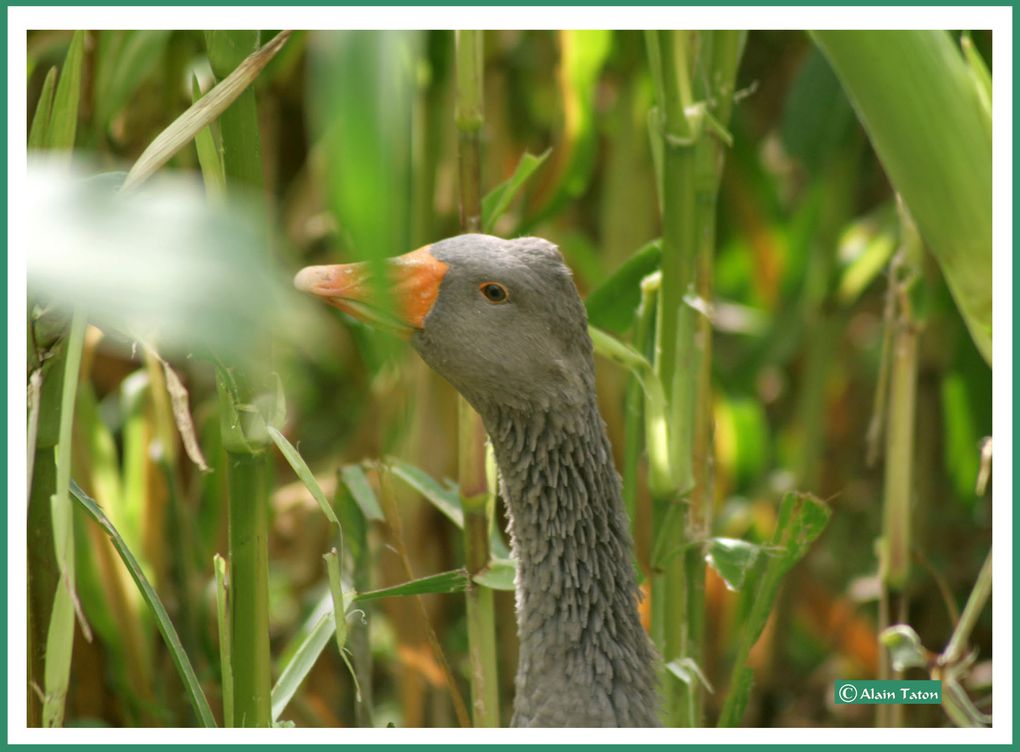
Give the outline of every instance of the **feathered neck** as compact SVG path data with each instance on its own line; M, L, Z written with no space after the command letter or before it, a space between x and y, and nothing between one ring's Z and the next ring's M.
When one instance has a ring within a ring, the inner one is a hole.
M621 497L620 480L612 464L610 445L592 392L584 399L552 409L527 411L494 407L484 416L500 471L502 492L509 508L511 540L519 565L516 587L520 650L513 726L657 726L654 651L639 621L631 539Z

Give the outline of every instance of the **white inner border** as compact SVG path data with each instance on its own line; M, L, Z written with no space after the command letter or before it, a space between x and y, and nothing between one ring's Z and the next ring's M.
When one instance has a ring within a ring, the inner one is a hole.
M8 8L8 417L8 743L551 743L908 743L1012 743L1012 298L1012 7L771 7L245 7L72 7ZM23 416L26 412L24 384L26 292L25 228L22 184L26 174L26 30L31 29L226 29L237 28L240 20L246 28L345 29L442 29L465 28L522 29L580 28L593 28L792 29L807 28L992 29L994 82L993 174L994 258L993 303L996 367L993 372L995 454L994 551L995 590L993 616L995 721L992 729L728 729L489 730L485 729L296 729L289 730L117 729L26 729L25 535L26 464Z

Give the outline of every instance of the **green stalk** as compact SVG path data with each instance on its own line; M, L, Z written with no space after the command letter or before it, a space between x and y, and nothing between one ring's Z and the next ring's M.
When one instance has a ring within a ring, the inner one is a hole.
M655 368L669 400L669 463L674 486L668 495L653 497L653 527L659 540L653 548L660 553L653 557L652 619L664 664L687 657L688 601L685 549L688 543L684 497L692 486L691 445L693 424L692 403L696 373L691 367L694 323L691 308L684 303L684 296L693 288L697 242L695 164L696 129L687 116L693 100L690 79L690 45L694 38L692 31L652 31L647 33L659 108L659 133L662 149L662 274L657 315ZM664 670L662 679L664 688L663 719L666 725L691 726L694 721L691 688Z
M697 142L695 156L697 257L696 261L695 286L698 298L710 309L712 304L718 192L729 138L725 130L731 116L737 69L744 49L746 31L703 31L699 33L700 45L696 93L705 104L707 116L714 119L716 130L705 133ZM693 484L690 495L687 537L697 544L708 538L712 530L714 499L712 478L713 408L711 369L712 347L712 324L709 315L700 313L697 317L693 342L697 372L694 394L693 433L691 451ZM703 643L705 631L705 587L706 563L701 545L692 545L687 550L688 635L687 656L703 667ZM704 694L702 685L692 685L692 723L696 726L704 726Z
M462 232L480 232L482 224L480 136L484 122L483 99L483 32L478 30L456 31L456 124L458 132L458 159L460 183L460 219ZM462 397L458 397L459 477L464 513L464 539L467 568L472 577L487 566L490 558L488 510L492 507L485 471L485 434L481 419ZM499 727L499 704L495 632L495 616L492 590L471 580L466 596L473 724L477 727Z
M885 324L893 329L887 404L882 542L880 548L879 572L882 585L879 633L893 624L907 622L905 589L909 580L911 541L911 500L914 481L913 477L918 357L919 324L913 315L910 297L914 287L920 285L922 244L911 219L901 207L901 248L893 261L890 284L895 286L895 317ZM878 706L877 719L880 726L902 726L902 708L898 706ZM893 677L887 651L879 647L879 680Z
M257 416L246 422L241 421L239 406L255 404L258 391L254 384L264 379L266 370L257 375L240 366L220 369L221 428L227 456L229 568L230 651L233 674L233 719L236 726L263 727L271 726L271 670L269 640L268 540L268 455L265 449L270 441ZM263 182L257 108L254 92L249 86L220 117L223 165L228 191L242 187L261 190ZM210 31L206 36L210 62L218 80L227 77L260 44L258 31ZM253 259L253 263L268 263L268 259ZM259 361L269 364L269 352Z

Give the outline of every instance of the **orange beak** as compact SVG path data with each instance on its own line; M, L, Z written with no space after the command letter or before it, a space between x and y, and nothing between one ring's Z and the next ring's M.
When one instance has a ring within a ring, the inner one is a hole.
M432 256L428 245L413 252L388 260L386 266L396 309L393 316L372 302L377 288L371 281L373 266L366 262L336 265L310 266L299 271L294 279L294 286L301 291L311 293L343 311L370 323L405 334L423 328L425 319L437 299L441 283L448 269L448 265Z

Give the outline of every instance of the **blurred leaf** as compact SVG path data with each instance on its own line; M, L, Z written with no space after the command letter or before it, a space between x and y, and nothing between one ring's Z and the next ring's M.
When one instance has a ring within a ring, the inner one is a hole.
M410 156L412 103L416 95L420 37L419 33L392 31L318 32L309 38L309 69L308 107L315 136L321 138L326 160L327 190L331 208L352 243L354 252L362 259L380 259L409 251L410 203Z
M84 31L74 31L61 72L53 102L51 119L48 134L49 148L56 150L71 150L75 142L81 87L84 46Z
M981 103L990 119L992 111L992 82L991 75L984 60L974 44L970 32L966 30L960 38L961 47L971 71L975 86L978 91Z
M822 54L815 48L806 55L784 100L780 134L785 148L789 155L801 161L810 173L817 174L827 166L830 156L845 144L855 125L853 112L840 83Z
M108 175L82 180L46 161L31 162L26 189L29 233L27 247L29 282L34 293L45 295L60 305L78 304L89 310L91 320L131 337L156 343L164 356L192 354L207 347L222 357L244 358L273 334L298 342L316 328L312 305L295 291L287 278L250 261L254 253L268 253L267 225L255 206L238 200L211 207L202 189L193 179L164 175L140 191L118 192L119 175Z
M743 587L748 575L758 562L761 554L761 547L743 540L728 538L713 538L708 541L706 556L706 561L723 579L728 589L739 592Z
M97 33L94 92L95 119L102 128L107 128L112 120L131 100L144 80L151 74L165 52L172 31L159 29L126 31L116 30L101 31Z
M554 214L566 203L579 197L588 187L595 164L597 133L595 111L597 82L612 47L613 32L604 30L563 30L558 33L560 45L560 64L557 77L563 113L562 143L557 149L549 184L551 188L545 199L539 199L542 205L535 215L528 218L524 231Z
M840 78L895 190L900 194L939 265L977 347L990 365L992 357L992 161L991 122L968 66L949 33L942 31L859 31L833 30L811 32Z
M388 457L385 462L385 467L395 476L403 481L421 494L459 528L463 528L464 518L459 491L456 485L449 481L443 486L424 471L404 461L394 457Z
M925 650L918 635L910 626L901 624L890 627L882 631L879 637L880 643L888 650L891 662L895 671L901 672L911 668L927 668L929 663L928 651Z
M734 486L741 488L753 486L759 480L769 467L771 440L768 417L760 400L756 397L741 395L731 396L721 392L715 403L714 415L716 427L715 444L719 469L723 474L732 477Z
M704 673L693 658L688 657L681 659L673 660L666 664L667 671L689 687L693 687L699 683L709 692L714 692L714 690Z
M44 80L30 127L28 142L28 149L33 150L44 149L49 143L49 130L54 97L54 92L57 76L57 67L51 67Z
M176 119L156 137L136 161L126 177L122 190L127 191L136 187L147 179L224 112L251 85L268 62L286 42L290 35L290 31L282 31L263 47L250 54L226 77L209 92Z
M861 218L855 220L842 231L837 252L842 268L838 285L838 297L841 304L851 306L867 288L885 269L896 248L898 237L898 227L894 206L888 205Z
M339 522L332 507L310 469L295 447L274 427L268 425L267 430L271 438L302 482L316 501L329 522L339 526Z
M360 602L375 600L388 597L416 595L435 593L455 593L462 592L467 589L470 579L467 571L462 568L417 579L395 586L355 594L354 600Z
M661 259L661 241L656 239L643 246L637 251L596 288L589 293L585 301L590 324L619 334L628 330L631 326L641 298L640 284L642 279L658 269Z
M515 559L500 559L494 557L483 570L478 573L472 578L474 582L489 588L497 590L510 591L515 590L515 581L517 570L517 563Z
M344 484L350 492L365 518L375 521L384 521L385 518L373 489L364 471L360 465L346 465L341 468L341 477Z
M196 715L203 727L211 728L217 725L194 670L174 627L159 597L148 581L134 556L117 531L94 500L82 491L77 484L71 481L71 495L103 529L110 538L156 620L157 626L169 651L171 659L184 684L189 700Z
M512 176L491 190L482 200L483 232L491 233L496 223L533 173L543 164L551 152L550 148L537 157L525 151L518 163Z
M943 458L947 475L957 496L971 507L977 500L974 490L980 464L980 436L975 424L975 418L970 405L967 385L962 375L956 371L945 374L941 384L941 399L943 422Z

